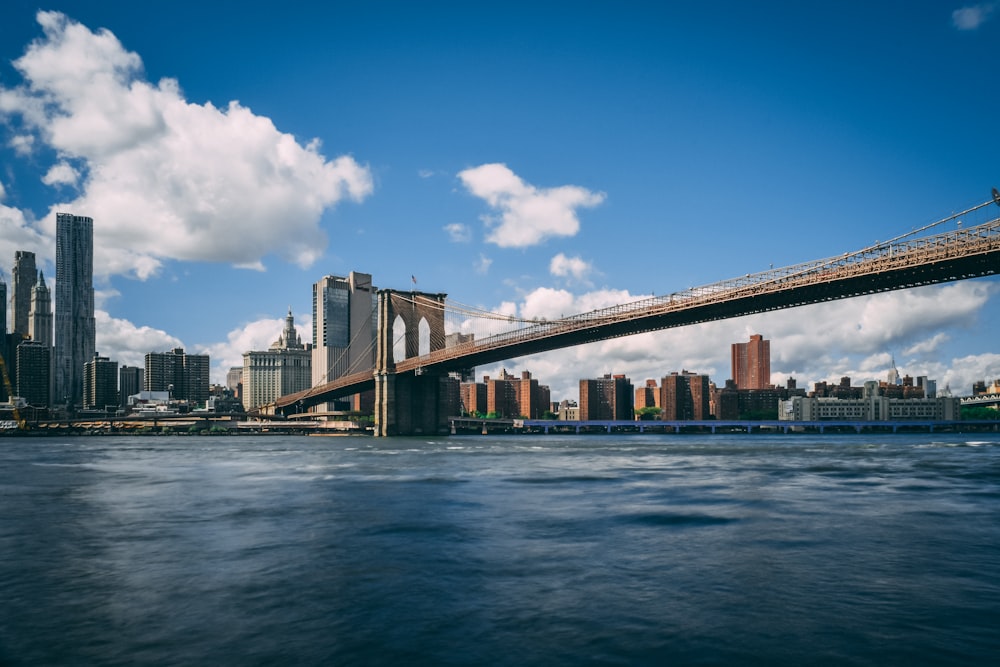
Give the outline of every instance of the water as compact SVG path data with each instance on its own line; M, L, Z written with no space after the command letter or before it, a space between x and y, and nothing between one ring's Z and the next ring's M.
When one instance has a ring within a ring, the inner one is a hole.
M986 664L1000 655L1000 435L732 435L469 436L432 439L375 439L356 437L103 437L0 439L0 665L660 665L664 664L857 665Z

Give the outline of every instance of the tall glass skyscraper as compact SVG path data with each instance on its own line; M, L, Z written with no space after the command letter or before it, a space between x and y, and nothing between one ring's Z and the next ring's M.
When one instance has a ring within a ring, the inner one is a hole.
M96 334L94 310L93 269L93 218L57 212L56 231L56 269L54 395L56 405L82 405L84 364L92 360L96 350Z

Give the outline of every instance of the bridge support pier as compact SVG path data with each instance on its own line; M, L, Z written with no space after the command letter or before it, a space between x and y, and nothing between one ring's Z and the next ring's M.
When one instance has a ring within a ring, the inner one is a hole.
M381 437L415 435L447 434L450 430L445 375L426 373L419 375L387 372L375 375L376 394L375 435Z

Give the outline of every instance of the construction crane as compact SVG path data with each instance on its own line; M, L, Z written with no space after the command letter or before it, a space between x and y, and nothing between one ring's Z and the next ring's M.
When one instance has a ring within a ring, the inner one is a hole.
M0 353L0 370L9 401L12 407L14 420L19 430L26 430L27 428L25 421L20 416L16 403L12 386L4 356Z

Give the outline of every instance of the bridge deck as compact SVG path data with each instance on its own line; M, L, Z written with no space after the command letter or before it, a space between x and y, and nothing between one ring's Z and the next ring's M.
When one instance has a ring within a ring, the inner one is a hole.
M1000 217L983 224L925 237L880 243L853 253L757 273L665 295L643 299L558 320L535 322L521 329L463 343L397 362L394 369L398 374L428 371L446 372L600 340L839 299L997 274L1000 269ZM365 370L278 400L274 406L280 410L297 409L374 388L373 372Z

